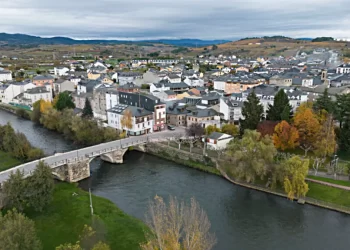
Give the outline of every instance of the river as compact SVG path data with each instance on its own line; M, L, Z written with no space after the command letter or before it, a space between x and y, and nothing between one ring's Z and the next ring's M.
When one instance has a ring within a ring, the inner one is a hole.
M127 213L143 220L150 199L157 195L167 198L171 195L187 201L192 197L196 199L207 213L212 225L212 230L216 235L218 242L214 250L265 250L295 249L316 250L341 250L349 249L350 237L350 216L324 209L308 205L299 205L285 199L233 185L222 178L192 169L146 154L132 151L125 154L124 164L118 165L109 164L97 159L91 163L92 177L79 183L85 189L91 187L93 194L109 199ZM31 122L18 118L13 115L0 110L0 125L9 122L17 129L25 133L34 146L42 147L48 153L58 149L68 150L75 146L63 140L61 136L35 125Z

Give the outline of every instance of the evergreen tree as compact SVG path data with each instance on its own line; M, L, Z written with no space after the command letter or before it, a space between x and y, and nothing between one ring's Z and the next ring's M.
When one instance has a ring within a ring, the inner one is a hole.
M313 106L315 110L316 111L320 111L324 110L328 112L329 113L333 113L334 111L334 104L331 98L328 94L328 89L326 88L321 96L318 97Z
M58 95L58 99L54 106L54 108L60 111L61 111L67 108L72 109L76 108L75 107L75 105L70 94L67 92L63 92Z
M92 109L91 104L88 98L86 98L85 103L84 109L83 109L82 113L82 117L86 118L90 118L93 117L93 113Z
M33 221L26 217L22 214L17 212L16 209L8 211L3 217L0 212L0 249L5 250L38 250L43 249L36 233L34 220Z
M289 121L290 119L292 107L290 106L288 97L286 93L285 93L283 89L281 89L275 96L273 105L269 105L269 108L267 112L267 120L276 121L280 121L284 120Z
M260 101L256 95L254 91L248 95L247 99L244 103L242 110L242 115L244 116L244 120L240 118L240 124L241 124L240 128L242 135L245 129L255 130L257 127L260 121L263 117L263 107L260 103Z
M11 172L11 173L8 180L3 184L3 191L6 198L6 202L8 207L12 208L16 208L17 210L22 211L26 206L28 202L27 197L27 186L26 182L24 178L24 173L18 170L15 172Z
M42 161L40 161L34 170L33 175L29 177L28 182L28 196L30 197L29 201L29 205L37 211L41 212L44 208L44 207L50 203L52 198L54 187L54 180L52 176L52 172L51 168Z

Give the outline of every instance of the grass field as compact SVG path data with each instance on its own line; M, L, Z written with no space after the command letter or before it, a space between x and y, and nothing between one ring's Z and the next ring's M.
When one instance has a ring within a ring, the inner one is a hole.
M89 197L88 193L75 186L74 184L62 183L57 183L55 189L53 201L44 212L38 213L31 211L26 211L26 214L35 221L37 231L43 245L43 249L52 249L61 244L69 242L74 243L78 240L84 225L91 225L92 219L89 204ZM94 212L103 222L106 235L105 239L112 249L127 250L139 249L139 243L144 242L144 231L146 227L142 222L126 214L118 208L109 200L103 198L92 196Z
M16 166L21 164L21 162L17 159L13 157L8 153L1 151L0 152L0 172Z
M307 193L307 197L335 204L335 205L339 205L343 206L350 207L350 191L348 191L323 185L315 183L309 182L308 183L310 191Z
M339 185L346 186L350 186L350 181L336 180L328 178L315 176L308 176L308 178L312 179L326 182Z

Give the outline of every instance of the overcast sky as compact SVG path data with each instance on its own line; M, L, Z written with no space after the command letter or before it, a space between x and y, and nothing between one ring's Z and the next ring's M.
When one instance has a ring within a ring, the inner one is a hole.
M238 0L144 0L7 0L1 0L0 9L0 32L29 34L43 36L66 36L81 39L97 38L112 39L144 39L167 38L233 39L252 36L275 35L283 35L293 37L305 37L332 36L338 38L350 38L350 0Z

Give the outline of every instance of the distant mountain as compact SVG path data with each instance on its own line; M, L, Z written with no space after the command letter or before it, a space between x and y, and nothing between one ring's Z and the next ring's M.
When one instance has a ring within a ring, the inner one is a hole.
M309 41L313 40L313 38L296 38L296 40Z
M229 40L209 40L191 39L161 39L157 40L146 40L142 42L160 43L172 45L177 46L181 46L194 47L198 46L199 47L226 43L231 41Z
M134 41L112 40L77 40L65 37L59 37L43 38L41 37L22 34L14 34L0 33L0 45L52 45L61 44L65 45L80 44L148 44L159 43L177 46L184 46L191 47L202 46L206 46L215 44L219 44L229 42L226 40L211 40L189 39L168 39L146 40Z

